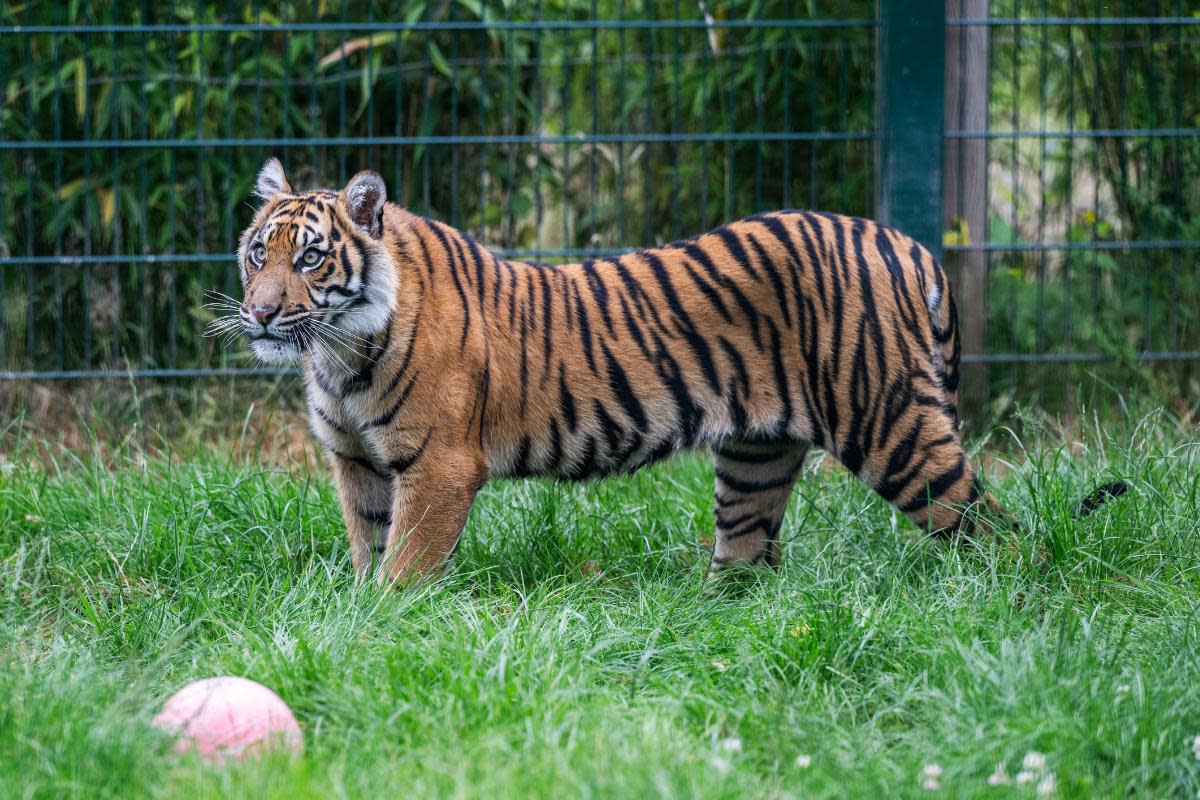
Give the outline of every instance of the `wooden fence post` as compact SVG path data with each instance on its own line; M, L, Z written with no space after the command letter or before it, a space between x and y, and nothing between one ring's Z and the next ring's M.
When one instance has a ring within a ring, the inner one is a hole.
M984 25L946 25L945 130L950 131L982 131L988 128L989 80L989 28ZM957 231L959 243L979 245L987 241L987 143L985 139L947 138L945 142L943 219L946 230ZM984 354L986 349L987 297L987 252L980 250L947 251L943 261L953 285L959 310L963 353L967 356ZM968 362L963 364L959 406L965 418L974 419L985 413L988 397L988 372L986 363ZM971 18L982 19L988 16L988 0L946 0L946 19Z

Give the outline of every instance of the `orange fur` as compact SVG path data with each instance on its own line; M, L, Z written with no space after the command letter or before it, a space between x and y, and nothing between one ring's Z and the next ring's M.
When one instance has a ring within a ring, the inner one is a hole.
M500 260L462 233L384 202L382 180L366 172L340 192L295 193L269 161L268 199L243 237L240 254L246 294L244 320L249 334L261 333L253 317L280 305L275 339L255 341L255 351L297 355L303 364L314 433L327 449L343 506L356 570L366 572L376 552L384 558L383 579L404 581L442 567L456 544L476 492L488 477L545 474L571 479L631 470L684 447L712 446L717 468L717 534L714 568L733 562L776 562L782 516L808 447L823 447L924 529L955 531L978 494L959 437L955 402L959 342L949 284L932 256L912 240L875 222L829 214L787 211L755 216L671 246L556 267ZM321 250L320 264L308 269L306 247Z

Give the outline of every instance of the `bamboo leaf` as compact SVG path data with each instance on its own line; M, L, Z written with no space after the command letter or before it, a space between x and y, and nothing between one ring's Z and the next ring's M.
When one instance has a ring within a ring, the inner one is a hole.
M77 117L81 120L84 118L87 112L87 73L85 61L80 57L75 60L75 101Z
M61 185L56 192L57 199L62 200L67 200L72 198L85 188L87 182L86 179L80 178Z
M354 39L344 42L320 60L318 64L318 70L323 70L346 59L356 51L379 47L394 42L398 35L394 32L381 32Z
M436 69L448 78L453 78L453 73L449 65L437 44L431 40L428 44L428 51L431 62Z
M100 201L102 223L105 229L110 228L115 214L115 192L109 188L100 188L96 190Z

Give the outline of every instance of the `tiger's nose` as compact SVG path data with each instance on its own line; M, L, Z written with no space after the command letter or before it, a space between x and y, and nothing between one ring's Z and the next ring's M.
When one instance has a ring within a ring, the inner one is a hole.
M281 307L279 304L270 307L255 305L251 307L252 314L264 328L279 312Z

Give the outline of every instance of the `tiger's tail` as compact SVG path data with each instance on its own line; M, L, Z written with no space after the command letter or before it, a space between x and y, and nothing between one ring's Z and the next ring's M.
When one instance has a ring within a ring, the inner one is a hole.
M1104 483L1094 489L1077 503L1072 515L1076 519L1087 517L1098 510L1109 501L1125 494L1130 488L1127 482L1121 481L1114 481Z
M994 533L1004 529L1020 532L1023 527L1002 506L995 496L987 490L976 479L977 513L965 512L961 530L969 534L980 529ZM1126 481L1109 481L1098 486L1088 493L1074 505L1070 517L1076 520L1085 518L1098 511L1111 500L1118 498L1128 492L1130 487Z

